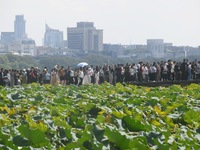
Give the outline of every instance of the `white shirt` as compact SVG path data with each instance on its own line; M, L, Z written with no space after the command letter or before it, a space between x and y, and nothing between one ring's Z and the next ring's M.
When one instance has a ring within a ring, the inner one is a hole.
M134 69L132 68L130 68L130 75L134 75Z
M143 69L143 74L148 74L149 72L149 70L147 66L146 65Z
M70 77L74 77L74 71L72 70L70 70Z
M84 76L84 75L83 71L79 71L79 78L83 78Z

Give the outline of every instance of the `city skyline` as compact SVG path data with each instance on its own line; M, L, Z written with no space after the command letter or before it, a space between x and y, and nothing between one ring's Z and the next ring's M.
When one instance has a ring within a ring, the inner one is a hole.
M76 22L85 21L93 22L97 28L104 30L104 37L103 43L124 44L124 45L133 44L146 44L146 39L163 39L167 42L172 43L175 45L192 46L196 47L200 45L200 12L199 8L200 4L200 0L150 0L152 1L146 0L113 0L103 1L95 0L97 1L87 0L83 1L79 0L60 0L56 1L52 0L46 0L42 1L36 0L20 0L16 1L12 0L2 0L0 8L0 32L14 32L14 25L15 15L24 15L24 19L26 20L26 32L30 38L34 39L37 45L42 45L42 38L44 37L45 29L45 22L52 27L64 32L64 39L67 39L67 28L75 26Z

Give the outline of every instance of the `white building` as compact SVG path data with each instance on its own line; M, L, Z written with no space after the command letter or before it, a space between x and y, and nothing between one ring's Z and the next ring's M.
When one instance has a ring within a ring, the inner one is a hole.
M147 42L147 50L151 52L152 56L152 57L159 58L163 58L164 56L164 40L162 39L148 39Z
M54 48L62 48L63 46L63 32L59 31L60 30L50 28L46 23L45 29L46 28L45 34L44 37L44 46L46 46Z
M36 54L36 45L34 40L30 39L24 39L26 40L21 40L13 42L14 43L9 44L6 51L14 54L24 55L28 55L35 56Z

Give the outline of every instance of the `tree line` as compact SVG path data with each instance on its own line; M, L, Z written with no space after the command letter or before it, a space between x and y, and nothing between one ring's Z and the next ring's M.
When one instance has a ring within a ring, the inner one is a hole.
M146 60L139 59L115 58L101 54L96 54L92 53L94 54L88 54L81 57L81 56L78 57L62 56L57 55L53 56L42 56L38 57L26 56L19 56L11 54L4 54L0 55L0 68L11 69L26 69L32 67L45 68L43 67L51 68L56 64L62 64L65 66L69 66L75 68L76 68L76 65L80 62L86 62L91 65L92 63L92 65L117 64L136 63L140 61L147 62L155 62L162 61L162 60L166 61L167 60L163 59L148 57L144 59ZM176 58L178 59L173 59L177 61L182 61L183 58ZM187 59L191 60L195 60L196 58L194 57L192 57Z

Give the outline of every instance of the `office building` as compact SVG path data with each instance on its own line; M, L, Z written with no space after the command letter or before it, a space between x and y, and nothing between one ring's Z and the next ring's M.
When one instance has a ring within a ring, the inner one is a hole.
M15 38L15 36L14 32L1 32L1 43L4 44L9 44L13 42Z
M164 40L162 39L148 39L147 42L147 49L150 53L151 51L152 57L159 58L163 58L164 56Z
M62 48L63 46L63 32L59 31L60 30L50 28L46 23L46 29L44 37L44 46L55 48Z
M76 50L87 51L103 51L103 30L96 29L93 22L78 22L77 25L77 27L73 27L67 28L68 47L68 48Z
M25 25L26 21L24 20L24 16L22 15L16 15L15 17L14 28L15 40L21 40L26 38L27 37L25 29Z

